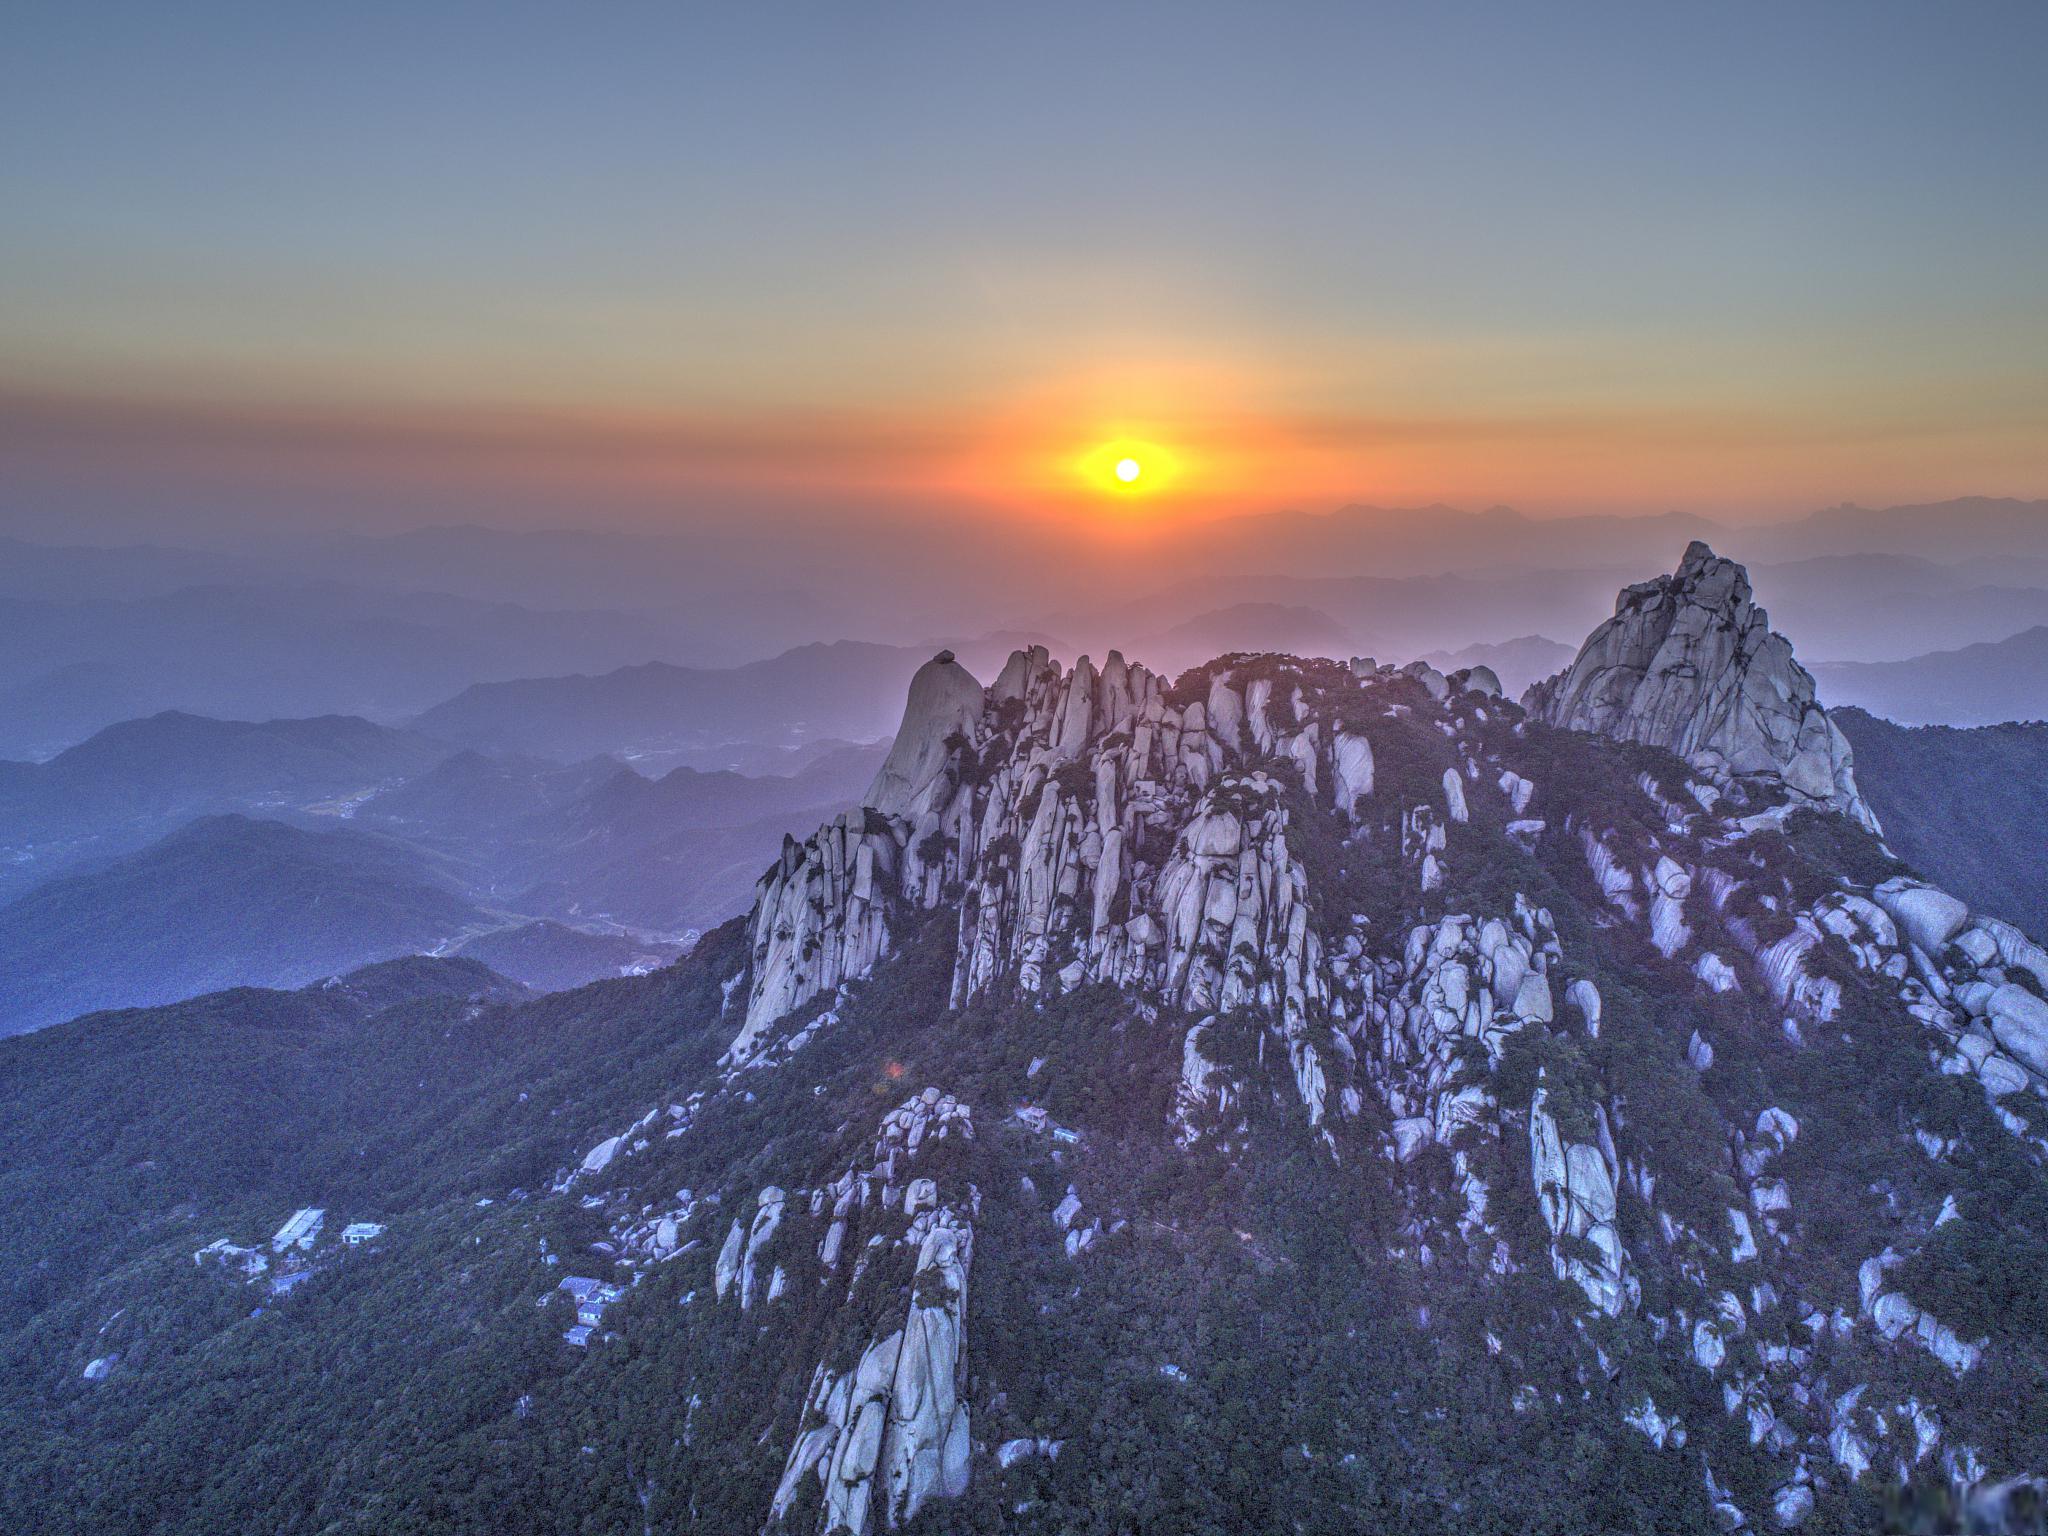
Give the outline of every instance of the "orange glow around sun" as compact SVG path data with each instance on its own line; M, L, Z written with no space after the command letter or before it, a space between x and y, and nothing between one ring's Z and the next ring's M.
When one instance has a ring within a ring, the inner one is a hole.
M1148 497L1170 490L1186 468L1182 456L1156 442L1132 437L1118 437L1088 448L1074 458L1070 466L1073 478L1085 488L1120 498Z
M1118 541L1151 538L1164 531L1253 506L1342 499L1373 478L1359 473L1358 455L1269 407L1275 388L1253 367L1176 357L1148 367L1104 367L1053 380L960 418L962 450L934 458L926 483L930 488L1005 505L1022 517L1062 524L1084 536Z

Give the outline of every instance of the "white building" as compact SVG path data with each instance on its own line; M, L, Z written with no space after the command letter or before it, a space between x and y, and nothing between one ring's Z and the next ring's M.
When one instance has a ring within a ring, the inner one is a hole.
M318 1237L324 1222L324 1208L301 1208L278 1231L271 1241L272 1251L278 1253L295 1246L303 1250L310 1249Z
M382 1234L387 1229L384 1224L368 1222L355 1222L345 1227L342 1234L342 1241L349 1246L356 1246L373 1239Z
M593 1331L592 1327L585 1325L578 1325L565 1331L562 1336L571 1345L581 1348L587 1348L589 1339Z

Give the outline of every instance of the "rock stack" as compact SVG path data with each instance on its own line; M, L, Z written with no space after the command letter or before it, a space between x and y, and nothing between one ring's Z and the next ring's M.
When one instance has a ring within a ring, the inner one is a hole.
M1620 593L1614 617L1593 631L1570 668L1530 688L1523 707L1553 725L1665 748L1684 758L1711 781L1770 776L1806 802L1843 812L1874 832L1878 822L1855 788L1851 748L1816 700L1814 678L1795 660L1790 641L1770 628L1767 612L1754 604L1745 568L1694 540L1673 575L1630 586Z

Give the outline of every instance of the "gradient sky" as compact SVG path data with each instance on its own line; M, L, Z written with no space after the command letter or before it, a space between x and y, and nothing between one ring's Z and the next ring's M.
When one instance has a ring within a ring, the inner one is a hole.
M1357 500L1738 513L2048 490L2048 5L1163 5L226 5L15 5L0 50L0 527L91 532L284 518L389 526L434 519L679 524L733 510L890 506L906 514L1171 516ZM1122 439L1160 445L1153 496L1127 505L1089 482L1090 451Z

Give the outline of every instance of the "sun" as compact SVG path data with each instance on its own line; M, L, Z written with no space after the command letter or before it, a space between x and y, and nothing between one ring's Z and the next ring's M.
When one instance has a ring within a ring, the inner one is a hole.
M1153 439L1134 436L1111 436L1080 452L1068 463L1079 484L1120 501L1149 500L1179 483L1184 467L1184 457Z

